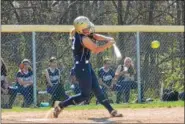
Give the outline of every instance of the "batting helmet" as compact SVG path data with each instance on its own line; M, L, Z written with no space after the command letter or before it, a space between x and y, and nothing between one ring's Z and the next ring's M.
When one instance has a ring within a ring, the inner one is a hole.
M94 32L94 24L91 22L90 21L87 17L83 16L81 16L77 17L74 21L73 24L75 28L75 31L80 34L83 34L83 30L87 28L91 29L90 30L90 32Z

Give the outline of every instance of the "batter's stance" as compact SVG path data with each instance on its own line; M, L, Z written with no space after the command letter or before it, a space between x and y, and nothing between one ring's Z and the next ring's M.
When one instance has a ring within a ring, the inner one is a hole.
M71 32L72 43L72 47L74 60L74 70L77 78L79 82L79 85L81 90L81 94L76 95L68 98L67 100L63 101L60 102L53 110L53 117L57 118L61 111L62 110L66 107L70 105L75 105L85 101L89 99L90 94L91 90L93 91L98 100L109 112L112 117L122 117L123 115L118 113L117 111L113 109L111 105L109 104L108 99L106 99L102 91L99 86L98 80L95 74L89 61L90 57L91 51L96 54L102 52L108 48L110 48L115 42L113 38L104 36L99 34L95 34L94 31L94 25L88 18L83 16L79 16L73 21L74 28ZM98 41L107 41L106 45L98 46L91 40L94 39Z

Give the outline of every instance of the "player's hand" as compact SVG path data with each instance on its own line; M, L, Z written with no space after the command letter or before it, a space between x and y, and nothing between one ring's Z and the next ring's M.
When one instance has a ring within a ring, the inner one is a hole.
M106 40L109 41L115 41L114 38L110 37L106 37Z
M112 44L112 45L116 43L114 39L112 38L113 39L108 41Z
M113 45L114 43L115 45L115 41L113 40L111 40L106 43L109 44L109 47L107 48L111 48Z

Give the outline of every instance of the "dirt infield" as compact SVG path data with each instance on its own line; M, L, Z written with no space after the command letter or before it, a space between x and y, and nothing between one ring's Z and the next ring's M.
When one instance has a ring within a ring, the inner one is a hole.
M176 108L159 108L147 109L149 108L141 109L119 109L119 112L123 113L124 117L118 118L111 118L106 110L103 109L99 110L81 110L71 111L64 110L57 119L46 119L44 118L47 112L21 112L15 113L17 112L3 112L2 115L2 123L78 123L128 123L184 123L184 107L178 107Z

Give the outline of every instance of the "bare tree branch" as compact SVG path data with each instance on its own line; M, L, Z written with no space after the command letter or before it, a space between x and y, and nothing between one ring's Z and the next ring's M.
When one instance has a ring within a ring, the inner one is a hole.
M126 20L127 20L129 14L129 10L131 3L131 1L127 1L127 5L124 18L123 20L123 24L126 24Z
M138 11L138 15L135 17L129 22L126 24L131 24L136 20L137 20L140 15L144 15L142 14L149 12L146 10L144 11L140 11L142 12Z
M175 1L172 3L168 6L167 6L165 10L155 10L158 12L164 12L162 13L161 13L155 16L154 19L159 17L163 15L163 14L167 14L174 18L175 18L172 13L171 15L167 10L168 9L170 8L168 7L172 7L170 6L175 5L173 4L177 2Z
M17 13L16 9L13 4L12 1L9 1L10 5L13 7L14 11L15 14L18 22L20 24L21 21L19 20L21 20L18 13Z
M92 22L94 22L99 18L105 15L106 14L118 13L116 11L112 11L108 10L106 11L105 11L96 16L95 19L94 18Z
M118 6L116 4L115 0L112 0L112 2L117 11L118 11Z
M59 21L59 24L62 24L64 18L69 11L72 6L78 2L78 0L77 0L73 2L67 7L67 8L64 12Z

